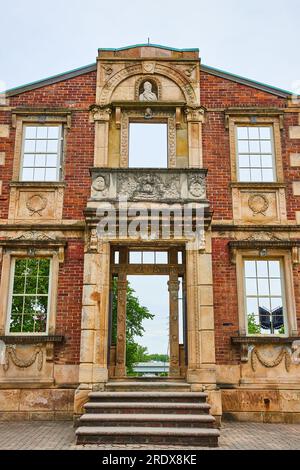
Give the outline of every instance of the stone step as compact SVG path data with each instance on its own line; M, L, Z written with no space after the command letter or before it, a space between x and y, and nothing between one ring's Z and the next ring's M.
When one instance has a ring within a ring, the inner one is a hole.
M106 427L104 426L81 426L76 430L77 444L149 444L158 444L185 445L217 447L218 445L219 430L206 428L190 428L154 427L146 428L135 426Z
M93 392L89 393L89 402L95 402L95 401L104 403L107 402L138 402L144 401L145 402L172 402L180 403L178 402L200 403L200 402L205 403L207 398L207 393L199 392L171 392L167 391L163 392L151 391L137 391L131 392Z
M152 381L146 380L138 380L128 381L122 380L110 381L106 384L105 389L107 391L145 391L147 390L163 392L166 391L178 391L187 392L191 390L191 386L184 381L179 380L177 381L162 381L156 380Z
M124 426L163 427L213 428L215 425L215 419L212 415L180 414L175 415L173 414L163 414L163 418L161 414L121 414L105 413L101 414L95 413L86 413L79 418L77 425L80 426Z
M147 413L156 413L168 414L172 413L179 414L208 414L211 406L207 403L191 403L187 402L179 403L168 403L158 401L154 402L95 402L88 401L84 406L87 413Z

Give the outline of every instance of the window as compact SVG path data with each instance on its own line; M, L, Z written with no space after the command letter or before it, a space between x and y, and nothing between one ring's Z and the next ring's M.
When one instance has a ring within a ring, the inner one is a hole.
M23 142L23 156L21 172L21 181L58 181L60 178L61 152L62 132L62 126L56 125L44 126L24 125Z
M132 264L167 264L168 262L168 252L158 251L130 251L129 254L129 263Z
M164 168L168 166L167 143L167 124L151 123L144 124L140 123L130 123L129 142L129 167L140 167Z
M286 334L284 305L283 300L283 281L282 277L281 260L244 260L245 303L247 319L247 328L248 334Z
M276 180L274 159L273 140L273 135L272 126L236 126L237 138L238 177L240 182L272 182Z
M10 306L9 333L47 333L47 320L49 309L49 290L50 268L50 258L14 258L12 265L12 283L10 297Z

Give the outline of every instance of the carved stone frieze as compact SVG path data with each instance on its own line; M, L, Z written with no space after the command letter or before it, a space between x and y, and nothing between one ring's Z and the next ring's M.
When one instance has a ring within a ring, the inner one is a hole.
M251 366L253 371L255 372L257 368L257 361L262 365L267 368L272 368L278 366L284 358L285 367L287 372L289 372L291 364L291 353L286 347L282 347L277 355L269 358L263 355L257 347L253 347L251 351Z
M205 178L206 174L204 170L197 170L183 169L179 171L169 169L168 171L160 170L145 170L147 169L132 170L128 169L124 170L94 169L92 173L93 180L92 185L92 199L98 200L115 199L119 196L123 196L132 201L149 201L153 200L163 202L167 200L177 202L186 201L203 201L206 197L206 185Z
M15 345L6 345L5 352L5 360L3 366L4 371L7 371L9 369L10 359L16 367L23 368L27 368L33 365L37 360L37 367L40 372L43 365L43 352L41 344L36 346L30 357L21 357L17 354Z

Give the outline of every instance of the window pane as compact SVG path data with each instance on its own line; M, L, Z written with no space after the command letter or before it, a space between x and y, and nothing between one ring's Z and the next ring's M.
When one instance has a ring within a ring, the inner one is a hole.
M260 127L260 138L263 139L271 139L271 131L270 127Z
M46 166L46 155L44 154L38 154L37 156L36 154L35 162L35 166L38 167L42 167Z
M46 152L47 148L47 141L45 140L37 140L36 143L36 152Z
M258 282L258 295L269 295L269 288L268 279L260 278L259 278L257 282Z
M249 145L248 141L239 140L238 143L238 149L239 153L249 153Z
M24 154L23 166L26 167L33 167L34 165L34 159L35 155L33 154Z
M247 301L247 312L248 314L252 314L257 315L258 313L258 302L256 298L248 298Z
M39 138L46 139L47 137L47 132L48 128L43 126L39 126L38 128L37 126L37 138Z
M53 154L54 155L48 154L47 157L47 167L55 167L56 169L57 163L57 155Z
M46 168L46 169L45 181L56 181L57 179L57 169L55 168Z
M35 148L36 140L26 140L25 143L24 147L24 151L27 153L34 152L35 150Z
M133 264L140 264L142 261L141 256L141 252L136 251L131 251L129 254L129 262Z
M153 264L154 262L154 252L149 252L145 251L144 253L143 251L143 263L146 264Z
M156 252L156 263L159 264L164 264L168 263L168 253L166 252ZM182 259L182 251L177 253L179 254L177 255L181 255L181 258ZM180 265L179 256L178 257L178 262ZM181 259L181 262L182 264L182 261Z
M34 181L44 181L45 177L45 169L43 168L35 168L34 171Z
M263 177L263 181L270 181L270 182L274 181L274 179L273 170L271 169L263 169L262 172Z
M257 295L257 283L256 279L248 278L246 280L246 295Z
M239 173L240 175L240 181L250 181L250 170L246 169L240 169Z
M261 170L259 169L255 169L255 168L250 170L251 176L251 181L256 182L260 182L262 177L261 176Z
M22 175L22 180L25 181L32 181L33 179L33 168L23 168Z
M259 139L259 129L260 128L252 126L254 127L249 127L248 130L249 135L249 139Z
M252 167L256 167L260 168L261 166L261 162L260 155L250 155L250 166Z
M251 153L259 153L260 151L260 147L258 139L257 141L252 140L254 141L249 141L249 148Z
M270 279L270 294L272 295L281 296L281 283L280 279Z
M270 153L272 152L271 143L270 141L261 141L260 144L261 152L264 153Z
M265 168L272 168L273 166L272 155L262 155L261 157L262 167Z
M259 277L263 277L267 278L268 276L268 261L258 261L256 262L257 266L257 276Z
M60 130L59 126L49 126L48 129L48 139L58 139L59 135L59 128Z
M278 261L268 261L269 269L269 273L270 277L273 277L280 278L280 262Z
M238 139L248 139L248 128L246 127L237 127L237 133Z
M239 155L239 164L240 168L244 168L244 167L248 168L250 165L249 159L249 155L243 154L241 155Z
M246 260L245 263L245 276L248 277L256 277L256 262L254 261L250 261Z
M28 139L34 139L36 138L36 134L37 128L34 126L26 126L25 131L25 138Z
M47 143L47 152L57 152L58 148L58 141L56 140L49 140Z

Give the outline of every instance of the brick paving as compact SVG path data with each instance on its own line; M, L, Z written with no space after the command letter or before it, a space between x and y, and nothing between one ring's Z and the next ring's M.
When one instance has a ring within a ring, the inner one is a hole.
M167 446L127 445L75 446L75 437L73 425L72 421L57 421L41 422L28 421L24 422L0 422L0 450L58 450L91 449L143 449L147 450L151 449L155 450L164 449L178 449L178 446ZM282 424L246 423L228 422L224 422L221 431L220 445L219 449L229 449L244 450L248 449L273 450L283 450L287 449L300 450L300 425ZM185 449L204 449L200 447L185 447Z

